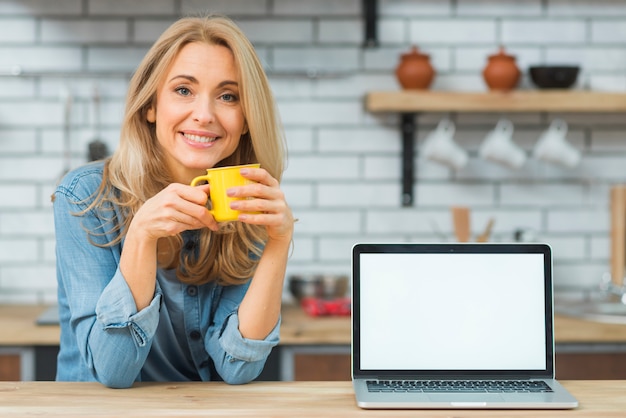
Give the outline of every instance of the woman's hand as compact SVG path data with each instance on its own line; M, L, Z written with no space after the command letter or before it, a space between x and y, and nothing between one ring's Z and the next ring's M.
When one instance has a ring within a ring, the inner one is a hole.
M248 185L229 188L226 193L231 197L248 198L231 202L231 208L243 212L238 216L239 221L251 224L266 226L269 239L279 241L291 242L293 231L294 219L278 181L274 178L263 168L244 168L240 170L242 176L256 182Z
M198 229L206 227L212 230L217 230L219 226L205 206L208 198L209 186L205 185L194 187L177 183L173 183L145 202L135 215L130 228L136 233L143 234L146 238L157 240L162 237L172 236L184 231Z

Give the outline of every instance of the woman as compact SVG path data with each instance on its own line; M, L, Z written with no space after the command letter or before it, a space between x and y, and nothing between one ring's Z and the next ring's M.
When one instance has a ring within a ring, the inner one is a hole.
M109 387L127 388L137 381L221 380L234 384L247 383L259 375L272 348L278 343L280 308L285 270L292 238L294 218L278 185L284 168L284 140L268 81L251 44L237 27L226 17L212 16L201 18L183 18L167 29L148 52L130 82L119 147L109 160L90 164L68 173L53 195L57 248L58 295L61 326L61 344L57 368L57 381L98 381ZM224 226L217 223L206 207L210 185L188 186L193 178L206 172L207 168L244 164L258 162L262 167L241 170L241 174L257 184L231 188L229 195L246 198L238 201L239 219Z

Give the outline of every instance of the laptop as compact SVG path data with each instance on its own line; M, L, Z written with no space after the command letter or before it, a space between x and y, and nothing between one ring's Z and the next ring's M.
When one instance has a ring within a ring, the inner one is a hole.
M578 407L578 402L555 378L551 248L545 244L440 243L432 244L410 243L391 244L359 243L352 248L352 377L357 406L370 409L491 409L566 409Z

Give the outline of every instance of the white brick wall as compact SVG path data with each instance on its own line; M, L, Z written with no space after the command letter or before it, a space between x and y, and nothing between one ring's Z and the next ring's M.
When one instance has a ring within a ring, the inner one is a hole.
M290 151L289 165L284 177L284 189L297 217L295 244L288 273L310 271L349 272L351 246L358 241L436 241L453 239L450 205L470 205L473 234L479 234L492 216L495 220L493 240L510 241L516 228L527 228L554 247L556 286L595 286L609 266L609 191L612 184L626 182L626 119L623 114L420 114L417 148L442 117L451 117L457 126L455 138L470 154L469 166L457 173L416 156L415 207L401 207L401 147L397 115L373 115L364 111L363 96L367 91L398 89L393 73L400 56L414 43L430 55L437 72L433 90L485 91L481 73L487 58L502 44L515 56L524 76L519 88L533 88L525 72L529 65L546 62L581 64L582 71L576 88L626 92L626 0L498 0L379 0L379 48L362 49L361 0L112 0L0 0L0 74L0 136L0 302L54 301L56 296L54 234L50 195L63 168L63 90L69 90L73 96L70 139L73 167L85 162L88 143L94 136L90 96L96 84L101 92L101 137L115 149L129 75L160 32L179 16L206 11L223 12L235 18L254 43L271 76L272 84L284 122ZM569 171L530 159L521 170L510 170L481 160L476 153L484 137L502 115L515 123L514 141L529 153L552 118L563 117L569 124L568 140L583 153L581 165ZM98 76L66 77L63 72L98 72ZM5 75L18 65L26 73L20 77ZM306 78L307 72L318 72L319 78Z

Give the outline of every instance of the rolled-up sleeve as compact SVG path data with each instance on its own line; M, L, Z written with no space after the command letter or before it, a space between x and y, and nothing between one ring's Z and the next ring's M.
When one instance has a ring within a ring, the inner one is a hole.
M59 311L61 326L61 345L57 365L57 379L67 381L96 380L109 387L130 387L139 375L151 347L151 342L158 324L161 296L158 286L150 305L138 313L130 291L118 267L121 253L121 244L105 247L93 245L85 231L100 231L102 235L96 235L91 238L104 242L114 239L116 232L106 228L108 220L117 213L109 211L99 216L92 212L76 216L101 181L101 170L94 166L69 177L56 189L54 204L57 263L57 277L59 288Z
M260 374L271 351L279 342L280 318L270 333L262 340L255 340L244 338L239 331L239 321L237 313L238 304L242 297L242 293L246 290L248 286L230 286L226 291L220 302L213 325L209 329L208 339L206 343L207 349L213 360L217 371L225 382L232 384L240 384L247 383L255 379Z

